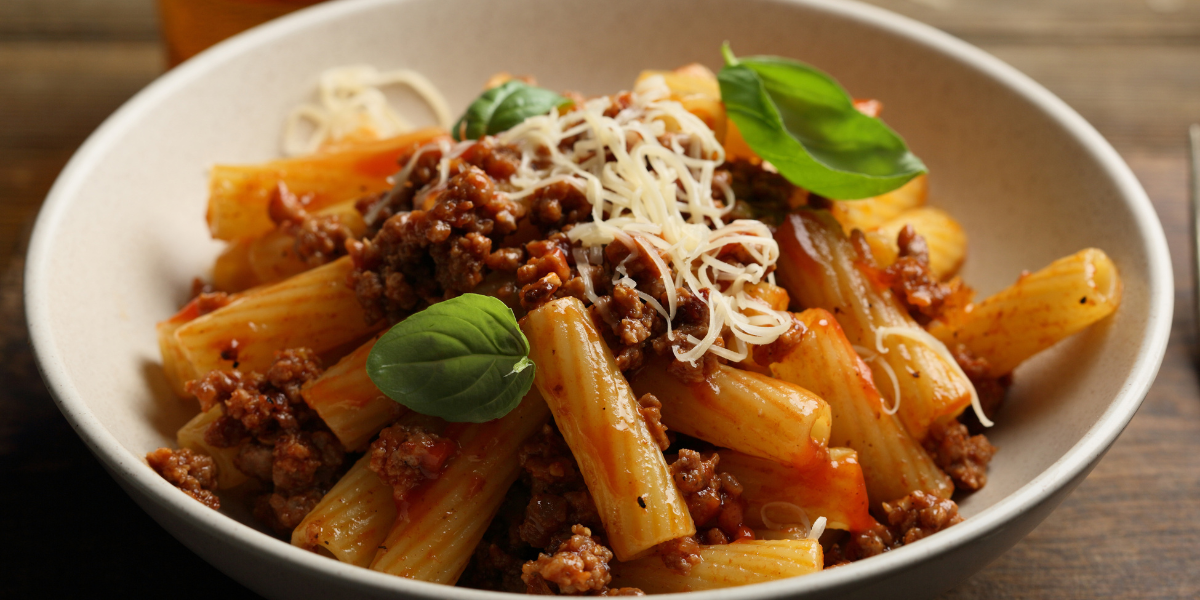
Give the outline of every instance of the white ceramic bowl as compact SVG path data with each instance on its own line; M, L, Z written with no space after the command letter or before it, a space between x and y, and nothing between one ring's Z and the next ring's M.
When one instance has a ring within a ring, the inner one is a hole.
M496 70L535 74L547 87L599 94L627 88L642 68L670 68L697 60L719 67L718 44L727 39L739 54L774 54L806 60L835 75L855 96L883 99L886 118L931 168L932 200L962 221L972 241L965 277L984 295L1059 257L1088 246L1102 247L1115 259L1125 283L1124 302L1116 316L1019 368L1011 397L990 437L999 448L986 489L962 501L966 522L930 538L867 561L797 579L694 596L698 598L928 598L960 582L1025 536L1084 478L1132 417L1151 384L1165 350L1172 311L1172 272L1161 226L1140 185L1112 148L1078 115L1039 85L992 57L939 31L867 5L827 1L621 0L567 2L560 0L365 0L318 6L232 39L167 74L131 100L90 137L60 176L41 212L28 255L26 301L32 338L46 382L74 428L133 499L185 544L229 575L270 598L316 598L352 594L363 597L482 598L493 594L395 578L322 558L258 532L243 511L214 512L179 493L145 466L144 453L172 441L174 431L196 408L171 396L161 376L153 326L181 305L193 276L205 272L219 246L209 239L203 222L207 167L216 162L255 162L276 156L283 112L310 94L320 69L352 63L415 68L430 76L460 111Z

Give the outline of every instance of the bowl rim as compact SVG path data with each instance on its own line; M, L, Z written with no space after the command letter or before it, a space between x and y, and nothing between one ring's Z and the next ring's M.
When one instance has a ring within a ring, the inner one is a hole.
M1134 224L1149 256L1149 315L1133 369L1105 411L1079 441L1046 470L996 504L932 538L845 567L796 578L736 588L690 593L689 598L729 599L769 598L835 591L849 585L894 576L924 560L943 555L992 534L1051 497L1094 466L1132 418L1153 383L1165 353L1172 322L1174 284L1170 256L1159 218L1135 175L1108 142L1074 110L1031 78L982 50L933 27L880 8L850 0L766 0L775 4L800 6L884 31L963 63L1019 95L1060 125L1114 180L1121 197L1134 213ZM60 411L114 478L194 528L206 529L225 543L241 544L273 561L290 562L317 575L338 580L347 586L425 598L496 599L499 593L408 580L324 558L281 541L191 500L149 469L141 457L123 447L98 420L67 371L59 348L55 346L47 301L51 295L41 274L52 268L54 232L69 211L70 205L100 160L138 122L141 114L184 86L243 53L315 26L326 19L372 11L385 5L402 5L414 0L347 0L312 6L230 38L164 74L134 96L102 123L77 150L55 181L39 213L28 248L24 277L26 320L38 368Z

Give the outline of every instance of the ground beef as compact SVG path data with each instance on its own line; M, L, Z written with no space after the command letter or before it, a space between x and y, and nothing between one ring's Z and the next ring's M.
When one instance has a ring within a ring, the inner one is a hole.
M273 443L282 433L299 431L304 423L316 418L299 393L303 384L317 377L321 372L321 362L312 350L305 348L276 351L274 361L264 374L255 371L243 372L237 369L212 371L200 379L187 382L184 389L197 397L204 412L219 404L224 405L224 415L206 431L206 441L218 447L228 447L240 442L244 435L253 437L264 443Z
M196 306L198 316L205 315L221 308L229 304L231 300L228 294L224 292L201 291L196 297Z
M309 489L291 494L275 492L259 496L255 502L254 514L256 518L281 534L289 533L302 522L305 516L318 504L326 491L322 489Z
M527 586L521 578L522 567L527 561L517 557L504 546L485 538L477 547L470 562L458 584L465 587L513 593L524 593Z
M692 449L683 449L669 467L674 481L684 499L697 529L699 541L705 544L722 544L744 539L754 539L754 532L744 524L745 501L741 497L743 488L732 474L716 472L720 455L713 453L706 457ZM690 569L690 564L677 560L675 556L664 553L663 558L668 567Z
M984 413L989 419L993 419L1003 402L1012 383L1011 373L996 377L990 376L990 367L986 359L975 356L964 344L956 344L950 349L955 359L976 389ZM968 428L970 433L979 434L985 430L973 411L964 411L959 418Z
M572 278L571 260L567 257L571 246L565 234L558 232L553 232L545 239L534 241L526 244L525 250L529 257L525 264L516 269L517 285L521 286L520 299L522 307L526 310L532 310L552 300L564 282Z
M318 431L312 432L303 431L296 433L282 435L273 448L272 481L277 491L289 492L308 489L333 481L334 475L342 465L346 452L336 437L326 431Z
M519 455L525 481L530 491L530 498L524 512L524 517L518 528L520 538L534 548L547 548L554 539L567 533L573 525L581 525L601 531L602 527L597 509L579 471L575 460L561 435L555 428L547 424L540 433L522 447Z
M761 160L735 159L724 164L714 172L714 198L727 204L728 200L725 188L731 189L735 202L732 218L758 219L773 227L778 226L786 215L802 205L808 194L795 186L776 171L766 169Z
M975 491L983 488L987 481L987 466L997 449L981 434L970 436L967 427L958 421L952 421L948 423L933 423L923 444L936 464L952 478L957 489L968 491Z
M537 558L539 552L521 539L520 530L530 498L530 493L527 482L518 480L509 490L497 514L493 519L459 580L458 585L472 588L523 594L527 586L521 579L523 563Z
M660 337L666 335L666 322L658 312L643 301L634 289L623 284L613 286L610 293L599 297L595 302L590 313L615 355L618 368L623 371L630 371L641 367L644 363L644 347L651 337Z
M664 333L652 340L651 344L657 354L674 356L676 351L685 352L694 347L688 338L704 339L708 333L709 313L707 304L698 297L685 288L677 288L677 309L671 334ZM727 361L710 352L693 362L687 362L676 359L668 366L668 373L680 380L689 383L697 383L703 381L721 365ZM723 337L717 336L713 346L724 348Z
M398 505L404 502L407 493L425 480L436 478L443 470L451 457L458 451L454 441L429 432L420 426L396 424L384 429L370 447L370 469L393 488L393 494Z
M895 262L876 274L881 285L892 289L896 297L914 319L923 325L940 317L946 309L955 305L956 293L962 294L963 289L960 283L943 284L929 266L929 250L925 239L917 233L911 225L906 224L897 235L898 256ZM862 256L866 242L861 231L855 230L850 237ZM864 256L870 256L869 248Z
M566 182L558 182L539 189L532 196L530 219L537 226L559 229L566 225L588 220L591 215L592 206L585 194L573 185Z
M396 214L413 210L414 200L419 192L439 177L439 164L443 155L439 147L435 144L425 146L415 147L401 154L398 160L399 164L410 167L408 177L397 181L393 189L385 193L364 197L356 203L357 210L364 216L364 220L372 234L377 233L380 225Z
M790 313L792 321L790 328L775 341L770 344L761 345L753 347L753 357L755 363L764 367L780 361L797 346L801 343L803 336L809 329L794 313Z
M638 399L639 411L656 444L660 450L666 450L671 444L667 428L661 421L661 402L652 394L648 393L643 395Z
M697 539L692 536L685 536L661 543L656 547L656 551L667 568L679 573L687 574L691 568L701 562L700 545Z
M953 501L915 490L912 494L893 502L881 504L885 522L876 524L866 531L852 534L844 543L834 544L825 555L825 566L830 567L874 556L913 542L938 532L962 521L957 505Z
M344 470L346 451L317 415L307 406L301 395L302 386L322 374L321 363L313 351L305 348L277 351L274 361L265 372L232 370L212 371L201 379L187 382L185 389L196 396L205 412L220 403L225 413L205 430L205 441L217 447L237 447L233 463L241 472L261 482L268 489L256 502L255 515L282 535L288 533L319 500Z
M215 510L220 508L220 501L213 491L217 489L217 466L210 456L185 448L174 451L168 448L160 448L147 454L147 460L150 466L167 481L201 503Z
M345 254L345 242L353 238L353 234L337 215L310 215L304 208L305 200L290 192L281 181L273 192L268 205L268 214L279 230L293 237L295 254L310 266L318 266L331 261Z
M427 210L415 209L396 213L385 221L373 238L350 242L347 246L355 266L348 283L353 287L370 323L385 318L395 322L422 306L471 291L482 281L495 245L516 229L518 220L525 215L525 208L497 191L496 182L488 172L460 157L450 162L451 177L445 185L423 190L432 206ZM476 160L488 163L476 155Z
M571 529L571 536L556 547L552 554L541 554L536 560L525 563L522 568L522 578L527 586L527 593L534 594L582 595L592 592L605 593L611 580L609 564L613 557L613 552L593 537L590 529L581 525L574 525Z

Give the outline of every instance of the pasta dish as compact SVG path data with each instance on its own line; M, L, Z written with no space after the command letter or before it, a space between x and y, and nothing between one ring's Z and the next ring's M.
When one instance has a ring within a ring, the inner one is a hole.
M497 74L456 123L433 85L418 73L351 67L322 74L317 104L300 106L286 119L285 158L262 164L211 168L207 226L226 246L183 309L157 327L165 374L182 402L198 401L198 414L178 431L177 449L159 448L146 459L166 480L208 507L248 500L262 529L332 559L406 578L507 592L572 595L641 595L721 588L798 576L865 559L917 541L962 521L955 499L984 487L995 448L983 433L999 418L1014 369L1026 359L1116 311L1122 288L1114 263L1097 248L1063 257L981 301L957 275L967 253L967 234L949 213L928 205L926 167L880 118L881 101L852 99L831 77L805 64L775 57L735 57L727 46L719 75L699 65L641 73L630 90L592 98L540 88L532 79ZM404 85L426 100L439 126L417 130L390 108L381 87Z

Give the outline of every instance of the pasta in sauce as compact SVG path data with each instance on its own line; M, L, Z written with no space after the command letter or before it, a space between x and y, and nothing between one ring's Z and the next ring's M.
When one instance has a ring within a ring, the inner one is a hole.
M568 93L569 103L477 140L456 141L441 127L408 132L372 86L403 82L429 100L444 128L449 124L444 102L423 76L357 67L324 75L320 106L301 107L289 118L288 149L317 152L261 165L212 169L208 222L214 237L227 241L208 285L197 280L194 300L157 327L165 371L177 395L199 399L199 414L179 431L179 450L157 449L147 460L166 480L210 507L219 508L219 491L242 486L262 523L296 545L337 560L407 578L502 591L572 595L638 595L736 586L811 573L907 545L961 521L952 493L982 489L994 448L982 433L1001 405L1014 368L1035 353L1112 313L1120 302L1120 280L1111 260L1096 248L1065 257L980 303L956 274L966 253L967 235L948 213L926 206L925 175L876 198L838 203L796 186L753 152L725 113L715 76L692 64L670 72L644 72L631 91L590 99ZM412 411L383 394L368 374L368 360L383 331L427 307L469 292L498 298L516 313L536 371L533 385L511 412L485 423L451 422ZM877 117L879 101L855 101L858 111ZM296 124L314 122L313 136L302 140Z

